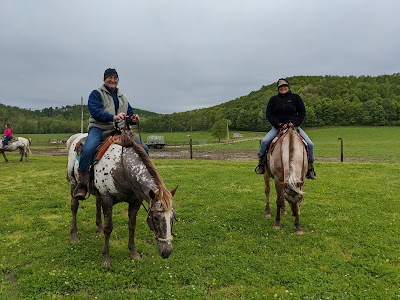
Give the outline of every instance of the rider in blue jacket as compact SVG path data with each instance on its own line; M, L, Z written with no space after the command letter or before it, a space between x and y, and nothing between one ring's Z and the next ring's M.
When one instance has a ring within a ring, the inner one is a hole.
M124 96L117 87L119 81L118 72L114 69L107 69L104 73L104 84L96 90L93 90L89 96L88 103L88 109L90 113L88 131L88 135L84 144L79 161L78 178L78 185L74 193L74 197L81 200L86 198L87 190L87 186L90 179L90 168L98 147L102 141L102 133L107 130L112 130L116 127L123 128L125 124L125 120L127 117L130 124L134 124L140 121L139 115L135 114L132 107ZM146 144L141 144L148 154L149 149ZM139 137L135 142L140 143Z

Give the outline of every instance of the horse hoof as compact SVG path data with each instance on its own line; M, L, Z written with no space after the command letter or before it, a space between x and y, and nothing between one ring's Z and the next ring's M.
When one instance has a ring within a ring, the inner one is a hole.
M103 266L106 267L110 267L111 266L111 262L110 259L103 259Z
M269 213L265 213L265 217L269 219L270 217L271 219L271 214Z
M141 255L137 252L133 253L130 255L130 257L131 259L135 261L137 261L141 260Z
M280 224L275 224L274 227L276 230L280 230L281 228Z
M303 235L304 231L303 233L303 230L296 230L296 234L301 235Z
M70 241L71 242L78 242L79 241L79 237L77 236L71 236Z

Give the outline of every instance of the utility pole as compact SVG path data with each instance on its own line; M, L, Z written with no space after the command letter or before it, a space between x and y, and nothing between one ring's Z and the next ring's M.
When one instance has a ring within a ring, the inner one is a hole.
M227 141L229 144L229 126L228 128L229 124L229 122L227 119L227 127L226 125L227 133Z
M81 95L81 133L83 133L83 98Z

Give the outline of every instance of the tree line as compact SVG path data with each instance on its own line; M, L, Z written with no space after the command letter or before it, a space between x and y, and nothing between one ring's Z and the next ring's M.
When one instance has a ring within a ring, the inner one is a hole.
M370 76L296 76L288 78L291 90L301 96L305 103L307 111L307 115L302 127L343 126L400 126L400 73L390 75ZM252 131L267 131L271 126L265 118L266 105L270 97L277 93L276 83L272 83L248 94L212 107L168 114L159 114L135 108L135 112L139 113L141 117L141 129L146 132L185 131L206 131L211 129L215 123L222 119L229 120L231 130ZM66 133L79 132L81 127L81 105L76 105L43 109L34 111L0 104L0 119L3 123L10 122L17 133ZM86 104L83 109L84 113L84 131L87 127L89 115Z

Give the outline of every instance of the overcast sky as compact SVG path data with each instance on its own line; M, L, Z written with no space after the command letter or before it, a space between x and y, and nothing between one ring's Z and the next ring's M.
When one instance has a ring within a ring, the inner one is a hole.
M25 108L38 109L80 104L82 95L85 105L91 91L102 85L104 69L111 67L118 71L120 79L119 88L134 107L159 113L181 112L216 105L250 93L283 77L299 75L366 75L375 76L400 72L400 0L292 0L280 1L258 0L82 0L0 0L0 103Z

